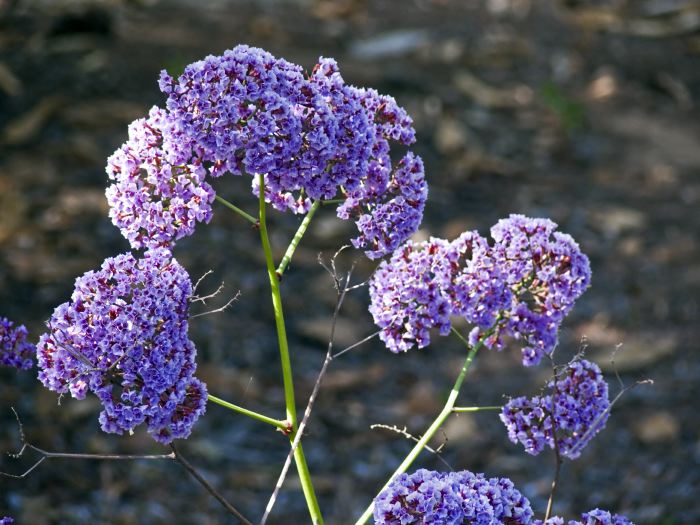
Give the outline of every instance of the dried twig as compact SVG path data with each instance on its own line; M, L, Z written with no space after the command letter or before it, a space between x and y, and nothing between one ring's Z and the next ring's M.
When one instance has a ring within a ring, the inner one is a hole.
M407 431L407 427L405 426L401 429L394 425L374 424L369 427L372 429L383 429L395 432L414 442L418 442L420 439ZM439 445L436 449L426 445L424 448L428 451L436 455L436 456L449 470L453 470L452 466L440 455L448 440L447 437L443 432L444 442Z
M247 519L209 482L187 461L177 448L173 442L170 445L172 452L173 459L182 465L189 474L194 478L230 513L235 516L239 521L245 525L252 525L252 523Z

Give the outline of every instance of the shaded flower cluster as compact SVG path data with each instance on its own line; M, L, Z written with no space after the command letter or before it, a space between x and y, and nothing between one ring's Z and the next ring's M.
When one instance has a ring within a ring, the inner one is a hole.
M556 224L546 219L532 219L519 215L512 215L507 219L503 219L492 228L492 245L475 231L467 232L451 242L433 238L422 243L408 244L379 266L370 284L371 312L377 325L382 329L381 336L391 351L406 351L415 344L420 348L429 344L428 329L438 327L444 336L450 329L450 315L462 316L474 326L469 338L472 345L481 342L489 348L502 348L505 336L523 341L523 363L528 366L537 364L543 356L551 353L556 345L559 326L577 299L590 284L590 269L588 260L570 236L556 231Z
M7 517L0 518L0 525L11 525L14 523L14 519L6 516Z
M81 399L90 391L99 398L103 406L99 419L103 431L113 433L130 432L143 422L154 439L164 444L188 436L194 423L204 411L207 397L206 386L194 377L196 349L188 337L188 310L192 287L188 274L165 248L148 250L142 259L137 259L129 253L106 259L99 271L91 271L78 278L70 301L57 307L48 323L49 331L41 336L37 348L40 381L49 389Z
M129 139L108 159L107 174L113 182L106 190L110 217L134 249L168 246L176 240L192 234L197 222L209 222L212 216L211 204L215 196L214 189L204 180L207 172L202 162L202 150L182 132L177 121L164 110L154 107L150 110L148 118L136 120L129 127Z
M510 480L495 478L487 479L481 474L474 474L468 471L444 473L421 469L411 474L402 474L374 499L374 520L377 525L400 525L423 524L461 525L468 523L474 525L529 525L533 515L529 502L513 485Z
M579 360L571 363L547 385L552 394L530 398L520 397L511 400L503 408L500 417L508 431L509 439L514 443L520 442L528 453L538 455L546 446L558 449L559 454L570 459L576 459L590 440L604 427L609 415L610 404L607 385L598 366L586 360Z
M259 175L263 175L265 199L278 209L306 213L314 200L339 197L347 199L338 209L338 217L355 220L361 233L352 243L373 258L391 253L418 228L427 196L422 161L410 153L393 168L390 156L390 142L409 144L415 140L411 119L393 98L345 84L334 60L321 58L309 76L305 75L301 67L254 47L238 46L220 56L211 56L189 65L177 79L162 71L159 85L167 97L167 112L157 111L174 124L175 139L197 162L178 162L178 166L197 166L196 175L203 164L213 178L225 173L253 175L253 192L259 194ZM131 210L127 205L127 211L118 210L113 214L130 216ZM119 194L112 205L117 208L124 196Z
M27 328L23 325L15 326L13 322L6 318L0 316L0 365L18 368L19 369L30 369L34 365L33 358L36 347L27 341Z
M583 514L580 521L572 520L568 521L568 525L634 525L630 520L623 516L615 514L611 514L610 512L598 509L596 509ZM533 525L567 525L567 522L563 519L559 517L552 517L545 521L539 520L534 520Z

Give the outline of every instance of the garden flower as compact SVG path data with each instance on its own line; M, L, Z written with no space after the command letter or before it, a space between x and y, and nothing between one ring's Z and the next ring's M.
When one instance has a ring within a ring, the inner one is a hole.
M374 501L374 520L377 525L398 525L425 524L460 525L467 523L474 525L529 525L533 514L529 503L513 485L510 480L495 478L487 479L481 474L474 474L468 471L445 473L421 469L411 474L400 474Z
M15 327L13 322L4 317L0 317L0 365L24 369L30 369L34 364L33 359L35 348L32 344L27 341L27 329L22 325Z
M202 163L202 151L181 130L177 121L164 110L154 107L150 110L148 118L134 121L129 127L129 139L108 159L107 174L113 182L106 190L110 217L134 249L172 246L176 240L193 233L196 223L209 221L212 216L211 204L215 196L214 190L204 179L207 171Z
M623 516L604 511L599 509L595 509L582 515L581 521L570 520L567 525L634 525L630 520ZM533 525L566 525L565 521L559 517L552 517L545 521L539 520L534 520Z
M539 454L546 446L557 449L562 456L571 459L577 459L586 445L605 425L609 416L610 404L607 385L598 366L586 360L579 360L571 363L546 386L553 392L544 396L536 396L532 398L520 397L511 400L503 407L500 417L507 429L509 438L513 443L521 443L527 452L533 455Z
M129 432L144 422L150 434L162 444L188 436L194 423L205 410L206 387L194 377L196 348L188 337L188 309L192 286L188 275L166 248L148 250L141 260L128 253L105 260L100 270L88 272L78 279L70 301L57 307L48 323L49 331L41 336L37 348L40 381L51 390L81 399L92 391L104 406L99 418L103 431L113 433Z

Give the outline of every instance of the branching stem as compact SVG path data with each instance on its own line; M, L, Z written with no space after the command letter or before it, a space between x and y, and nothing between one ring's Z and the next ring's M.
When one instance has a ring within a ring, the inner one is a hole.
M236 412L273 426L286 433L289 424L285 421L277 420L251 410L247 409L226 401L210 394L208 394L208 400L223 407Z

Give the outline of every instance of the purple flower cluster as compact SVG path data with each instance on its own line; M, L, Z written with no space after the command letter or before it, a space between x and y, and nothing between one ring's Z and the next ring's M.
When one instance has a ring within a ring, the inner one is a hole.
M598 509L596 509L583 514L582 513L581 521L570 520L567 525L634 525L630 520L623 516L615 514L611 514L610 512ZM533 525L566 525L564 519L557 517L552 517L545 521L539 520L534 520Z
M206 170L202 162L202 151L181 130L178 123L171 115L154 106L147 118L134 121L129 127L129 139L108 159L107 174L114 183L105 190L112 220L134 249L166 246L185 236L192 235L196 222L209 222L212 216L211 204L215 196L213 189L205 180Z
M442 239L432 238L428 241L417 243L409 241L395 251L390 260L379 265L370 283L370 295L372 300L369 309L377 325L381 328L380 337L391 351L398 352L406 351L415 344L420 348L427 346L430 341L429 330L436 327L442 336L450 332L450 298L444 291L449 288L452 273L450 260L453 256L450 244Z
M188 274L165 248L148 250L142 259L137 259L129 253L106 259L99 271L90 271L77 279L71 301L57 307L48 323L49 331L41 336L37 348L40 381L49 389L83 400L89 390L99 398L104 407L99 418L103 431L113 433L130 432L143 422L154 439L165 444L190 434L193 424L205 410L207 394L205 385L194 377L196 349L188 337L188 310L192 287Z
M487 479L481 474L474 474L468 471L445 473L422 469L410 474L402 474L374 499L374 520L377 525L400 525L423 524L461 525L467 523L474 525L529 525L533 515L529 502L513 485L510 480L495 478Z
M370 284L371 312L377 325L382 329L381 337L393 352L406 351L415 343L420 348L429 344L428 329L438 327L443 335L450 330L450 315L462 316L474 326L469 338L472 344L480 342L491 348L501 348L505 337L509 336L524 342L523 363L527 366L538 364L543 356L551 353L556 345L559 326L577 299L590 284L590 269L588 260L571 237L555 230L557 225L548 220L513 215L492 227L493 245L476 232L467 232L451 243L435 238L420 244L409 243L380 265Z
M27 328L23 325L15 327L13 322L4 317L0 317L0 365L24 369L30 369L34 365L33 358L36 347L27 341Z
M14 523L14 519L6 516L7 517L0 518L0 525L11 525Z
M609 416L610 404L607 385L598 366L586 360L579 360L571 363L546 386L553 392L544 396L536 396L532 398L520 397L511 400L503 408L500 417L507 429L510 440L515 443L520 442L528 453L536 456L547 446L558 449L560 455L572 459L579 457L583 449L593 436L603 429Z
M159 84L167 97L167 110L152 108L149 118L135 121L129 129L129 140L110 158L107 171L114 184L107 190L111 217L134 248L164 246L192 232L196 222L209 221L214 192L204 180L206 175L217 177L225 173L253 175L253 193L259 194L259 175L263 175L265 198L276 208L305 214L315 200L345 197L345 201L338 209L338 217L355 220L361 234L352 243L373 258L389 254L418 229L428 193L421 160L410 152L392 168L390 142L409 144L415 140L411 120L393 98L345 84L334 60L321 58L308 77L301 67L256 48L241 45L219 56L211 56L187 66L177 79L162 71Z

